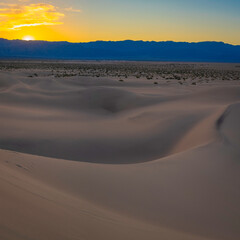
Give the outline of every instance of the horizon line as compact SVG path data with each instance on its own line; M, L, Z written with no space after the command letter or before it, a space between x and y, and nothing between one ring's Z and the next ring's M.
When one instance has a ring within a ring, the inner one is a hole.
M196 43L222 43L227 45L236 46L240 46L240 42L239 44L235 44L229 43L222 41L215 41L211 40L205 41L195 41L191 42L185 41L180 41L168 40L164 41L146 40L134 40L130 39L118 40L99 40L83 42L79 42L61 41L57 41L39 40L30 40L16 39L12 39L0 38L0 39L10 41L14 41L31 42L40 42L59 43L63 42L66 43L75 44L88 43L105 42L124 42L129 41L134 42L155 43L164 43L168 42L179 43L187 43L191 44Z

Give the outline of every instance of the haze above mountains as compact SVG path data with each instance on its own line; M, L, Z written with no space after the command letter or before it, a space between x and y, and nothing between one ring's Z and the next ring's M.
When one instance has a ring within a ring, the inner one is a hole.
M240 62L240 45L232 45L221 42L202 42L194 43L165 41L167 42L155 42L133 41L129 40L121 41L100 41L84 43L57 42L37 41L10 40L0 39L0 58L16 58L39 59L74 60L125 60L148 61L174 61L197 62Z

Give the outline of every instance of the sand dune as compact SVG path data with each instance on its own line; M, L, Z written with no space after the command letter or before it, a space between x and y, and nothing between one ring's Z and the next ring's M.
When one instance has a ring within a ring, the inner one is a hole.
M169 83L165 82L155 86L145 79L128 78L126 82L120 82L113 78L80 77L56 78L49 76L46 70L39 70L37 77L28 78L29 70L20 69L9 72L4 70L0 76L0 161L0 187L1 191L0 206L0 239L131 239L208 240L212 239L229 240L237 240L240 236L240 153L239 149L240 141L240 87L237 81L226 82L218 81L211 85L181 86L176 82Z

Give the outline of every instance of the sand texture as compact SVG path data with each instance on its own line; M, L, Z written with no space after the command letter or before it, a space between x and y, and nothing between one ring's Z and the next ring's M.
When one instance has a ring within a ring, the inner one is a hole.
M7 240L136 240L240 240L240 66L232 64L202 64L102 62L12 62L1 61L0 67L0 239Z

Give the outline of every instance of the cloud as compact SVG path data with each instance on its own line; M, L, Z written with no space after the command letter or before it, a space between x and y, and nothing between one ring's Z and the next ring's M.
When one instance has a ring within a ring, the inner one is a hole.
M58 12L56 7L52 5L43 3L40 3L36 4L23 5L15 4L0 4L2 6L4 6L4 8L0 8L0 29L1 31L5 31L18 30L24 27L34 26L49 25L56 25L61 24L63 23L58 20L62 17L64 17L63 13Z
M1 6L14 7L18 5L16 4L4 3L0 3L0 7Z
M75 9L71 7L67 8L66 8L63 10L70 12L74 12L79 13L83 11L79 9Z

